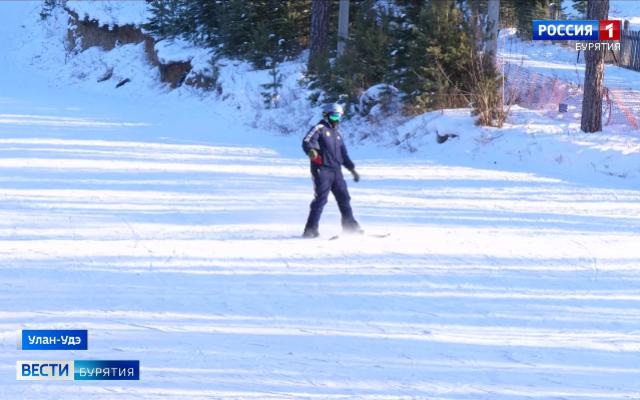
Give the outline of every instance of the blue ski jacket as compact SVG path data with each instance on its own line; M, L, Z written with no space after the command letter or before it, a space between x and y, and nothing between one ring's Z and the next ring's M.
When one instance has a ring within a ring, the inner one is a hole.
M349 156L342 137L337 126L332 127L327 121L323 119L317 124L311 128L304 138L302 144L303 151L308 155L311 149L315 149L322 158L322 166L337 169L343 165L349 170L356 168Z

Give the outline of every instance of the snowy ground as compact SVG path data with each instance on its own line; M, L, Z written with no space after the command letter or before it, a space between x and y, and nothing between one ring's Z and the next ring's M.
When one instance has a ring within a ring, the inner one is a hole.
M439 146L425 139L424 151L409 155L365 145L352 149L364 181L350 185L357 215L368 231L393 233L388 239L324 240L338 231L337 208L330 202L321 228L325 239L306 241L298 239L311 195L311 183L299 147L300 135L283 136L250 126L235 102L212 103L157 89L131 92L88 88L67 78L54 81L49 68L28 65L24 49L5 44L0 84L0 399L428 399L640 399L640 251L636 249L640 220L636 140L560 134L563 129L575 129L519 109L505 133L475 130L470 120L453 112L433 125L468 135ZM140 359L142 372L140 382L26 382L14 380L16 359ZM18 352L15 347L16 331L26 328L89 328L89 352ZM1 37L16 37L29 6L3 3L13 17L0 19ZM600 169L607 159L629 174L627 178L613 177ZM403 128L413 132L424 126L417 120Z

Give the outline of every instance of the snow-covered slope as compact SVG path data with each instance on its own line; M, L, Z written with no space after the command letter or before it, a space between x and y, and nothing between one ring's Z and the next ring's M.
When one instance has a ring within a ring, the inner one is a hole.
M292 90L286 120L282 110L263 110L253 103L260 73L230 62L221 72L226 100L183 89L170 91L154 82L135 47L122 46L114 53L86 52L64 65L64 52L56 58L61 32L39 30L36 3L0 2L0 19L1 51L9 60L0 71L0 399L458 399L633 399L638 397L640 251L635 247L640 226L637 142L629 136L579 136L572 125L517 108L506 130L477 129L464 110L428 114L400 125L397 133L420 149L413 154L366 144L351 148L363 181L350 187L357 217L369 232L391 232L389 237L324 240L339 231L339 216L333 201L328 205L319 241L299 240L311 193L307 162L299 149L300 138L314 114ZM23 359L140 359L141 382L16 382L15 361ZM18 352L15 347L16 331L26 328L89 328L90 350L70 353ZM73 74L78 65L115 56L125 59L137 79L119 89ZM601 169L605 158L628 178L613 177ZM435 131L462 135L438 146ZM276 123L299 127L299 134L284 135ZM292 63L288 80L295 80L301 65Z
M81 19L87 18L98 21L101 26L106 25L110 27L117 25L129 25L140 26L147 22L149 15L147 2L139 0L102 0L98 1L92 0L70 0L66 2L66 6L78 14Z

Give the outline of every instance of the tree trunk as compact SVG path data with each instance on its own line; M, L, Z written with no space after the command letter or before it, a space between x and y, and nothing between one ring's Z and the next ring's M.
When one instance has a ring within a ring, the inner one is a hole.
M319 61L326 57L327 57L328 43L329 19L329 15L331 0L313 0L312 3L311 24L310 39L310 51L308 63L308 67L309 71L316 71L317 66Z
M584 91L582 107L581 126L581 130L585 132L596 132L602 130L602 101L604 70L604 50L587 50L585 53L585 61L586 65L585 72ZM587 19L599 20L608 18L609 0L589 0L587 6Z
M485 49L487 53L491 54L491 58L494 63L497 55L498 41L499 19L500 0L489 0L488 5L487 25L487 29L486 48Z
M484 39L482 33L482 25L479 8L480 4L473 0L470 4L471 13L471 17L473 32L475 43L475 48L482 51L483 41Z
M339 7L338 35L337 52L337 56L339 57L343 54L348 38L349 12L349 0L340 0Z

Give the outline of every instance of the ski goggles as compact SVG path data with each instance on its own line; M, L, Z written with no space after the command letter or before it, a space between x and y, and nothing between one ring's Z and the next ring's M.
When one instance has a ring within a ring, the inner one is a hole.
M340 113L336 112L331 112L333 113L329 113L328 117L331 122L340 122L341 118L342 115Z

